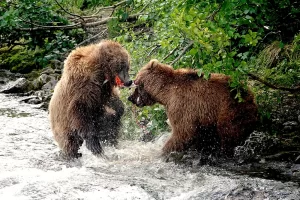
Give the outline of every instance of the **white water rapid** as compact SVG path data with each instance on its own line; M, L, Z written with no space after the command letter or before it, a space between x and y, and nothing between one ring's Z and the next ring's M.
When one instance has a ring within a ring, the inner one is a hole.
M222 199L300 199L300 191L299 186L291 182L282 182L257 178L251 178L247 176L235 175L229 172L209 166L204 166L196 168L192 168L165 162L159 156L165 137L153 142L146 143L135 141L120 141L119 148L105 147L106 158L93 156L84 146L80 150L83 154L82 158L69 161L62 158L59 154L58 148L53 140L49 125L48 114L32 105L20 103L20 97L7 96L0 93L0 200L43 200L78 199L131 200L135 199L148 200L157 199L161 200Z

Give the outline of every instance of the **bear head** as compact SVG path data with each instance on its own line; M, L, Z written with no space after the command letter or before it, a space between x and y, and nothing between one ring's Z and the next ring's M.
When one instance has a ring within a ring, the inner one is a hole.
M130 86L132 83L132 79L131 81L128 73L130 64L130 57L128 53L125 48L122 47L119 43L112 41L108 40L104 40L98 44L100 57L99 55L99 62L102 66L101 68L105 69L105 75L108 80L112 80L115 81L115 77L118 77L121 82L121 84L125 86Z
M134 104L138 107L141 107L154 105L154 104L158 102L152 98L151 95L144 90L143 84L141 84L136 87L134 91L128 98L128 100Z
M148 84L149 77L151 77L154 75L152 74L155 70L153 69L159 68L160 64L158 60L154 59L152 59L152 60L140 69L136 77L136 79L134 82L134 84L136 87L134 91L128 98L128 100L134 104L139 107L150 106L156 103L158 102L145 90L144 84L145 82ZM150 83L149 85L154 85Z
M144 83L150 81L149 76L157 77L163 70L164 73L168 72L171 74L173 73L173 69L171 66L161 63L157 60L156 59L152 59L152 60L140 69L137 75L134 83L137 85L144 84Z

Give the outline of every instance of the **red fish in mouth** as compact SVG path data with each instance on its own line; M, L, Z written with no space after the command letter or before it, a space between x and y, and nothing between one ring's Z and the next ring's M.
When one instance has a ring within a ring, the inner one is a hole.
M124 84L118 76L116 76L115 79L116 85L119 86L123 86Z

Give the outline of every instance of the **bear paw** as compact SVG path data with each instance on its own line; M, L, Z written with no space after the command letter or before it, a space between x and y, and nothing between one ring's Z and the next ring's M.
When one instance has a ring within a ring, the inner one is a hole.
M63 157L65 159L69 160L75 158L77 159L78 158L82 157L82 153L75 152L77 153L74 152L70 153L66 153L62 151L60 151L59 154L59 156Z
M103 150L101 146L100 142L98 138L88 138L90 139L86 139L86 145L87 149L91 151L92 153L97 155L98 154L102 154L103 152Z

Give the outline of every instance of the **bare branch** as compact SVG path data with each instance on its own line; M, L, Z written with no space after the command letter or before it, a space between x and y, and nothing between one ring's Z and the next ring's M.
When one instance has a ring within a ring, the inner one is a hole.
M89 27L94 27L100 25L105 24L111 20L114 19L118 19L118 17L109 17L100 21L89 23L88 23L84 26ZM135 20L141 15L143 14L136 14L128 16L128 19L127 17L126 21Z
M90 40L91 41L99 36L103 35L107 30L106 28L105 30L104 30L101 32L83 41L77 45L76 46L76 47L88 44L89 42L90 44Z
M51 26L38 24L31 21L27 20L23 18L19 18L20 20L28 24L32 25L34 25L30 27L35 27L33 26L38 27L46 28L49 27L58 27L56 26ZM48 24L54 24L58 22L56 22L44 22ZM68 25L64 25L62 26L66 26Z
M88 27L94 27L105 24L111 20L113 19L117 19L117 17L110 17L103 19L104 20L88 23L85 25Z
M17 28L16 30L24 31L28 31L45 30L61 30L74 29L81 28L83 24L81 22L76 24L59 26L45 26L37 24L30 22L27 21L27 23L29 23L35 26L36 27L30 28ZM103 20L89 23L84 24L84 26L82 27L87 28L94 27L105 24L111 20L114 19L118 19L118 17L109 17ZM141 14L133 14L135 15L131 15L124 21L127 21L136 20Z
M222 4L220 4L218 8L212 12L213 13L206 18L206 19L212 21L214 21L214 19L216 15L220 10L222 6Z
M143 7L138 13L142 13L150 4L151 3L153 3L151 1Z
M77 23L72 25L54 26L45 26L33 23L30 23L35 26L37 27L31 28L16 28L16 30L24 31L28 31L45 30L63 30L72 29L76 29L81 27L81 23Z
M84 18L79 15L71 13L66 10L61 6L57 0L54 0L61 9L68 14L72 16L77 17L81 19L84 24L85 22Z
M258 81L262 83L268 87L274 89L276 89L286 91L292 92L292 93L300 91L300 86L299 86L292 88L285 87L279 86L277 86L268 82L265 80L264 80L256 75L252 73L248 73L247 75L252 79Z
M119 6L127 2L127 0L123 0L125 1L122 1L113 5L105 7L102 7L97 10L92 16L95 17L101 10L110 9L114 9ZM89 17L91 17L90 15Z
M169 54L164 57L163 60L164 61L170 56L178 49L180 45L179 45L177 46L173 49L173 50L169 52Z
M189 48L193 46L194 42L192 40L183 50L177 58L170 63L170 65L172 65L178 61L188 50Z
M14 42L11 44L16 45L24 46L29 44L31 42L27 41L29 42L20 43L22 42Z
M147 56L149 56L147 57L151 56L154 51L162 45L157 44L159 45L155 45L150 51Z

